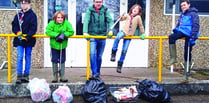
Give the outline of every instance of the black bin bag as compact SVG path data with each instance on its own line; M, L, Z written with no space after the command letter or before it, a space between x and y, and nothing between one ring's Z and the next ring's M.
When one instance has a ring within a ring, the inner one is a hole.
M146 79L144 80L140 82L141 81L135 81L139 83L139 89L142 91L140 95L140 98L148 101L154 103L168 103L172 102L172 101L169 94L164 88L154 81L148 80L150 79Z
M89 103L107 103L107 93L106 86L102 79L100 78L90 78L90 79L86 81L84 87L82 91L82 95L85 101Z

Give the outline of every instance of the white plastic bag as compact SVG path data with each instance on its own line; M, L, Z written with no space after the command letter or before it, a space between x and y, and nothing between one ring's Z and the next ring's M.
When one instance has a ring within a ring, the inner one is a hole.
M42 102L50 98L51 94L51 89L50 91L49 85L46 81L45 79L32 78L34 79L30 80L27 86L27 89L31 90L30 91L31 97L33 101L38 102Z
M59 86L58 89L55 90L52 95L53 99L54 102L59 103L68 103L72 102L73 98L72 94L70 90L67 86Z

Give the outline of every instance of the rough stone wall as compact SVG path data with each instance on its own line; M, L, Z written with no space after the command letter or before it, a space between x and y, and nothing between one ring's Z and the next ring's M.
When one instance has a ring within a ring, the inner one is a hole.
M171 34L172 26L172 16L168 15L164 15L164 0L151 0L150 17L150 32L149 36L167 36ZM205 68L209 69L209 45L209 40L197 40L196 44L193 48L192 55L192 61L195 62L194 67L195 68L201 68L205 69ZM158 47L159 45L158 40L149 40L149 66L157 68L158 66ZM207 37L208 37L209 31L209 17L204 16L200 16L200 32L201 32L200 36ZM184 57L183 59L184 53L184 40L179 40L176 42L177 48L177 56L178 56L177 60L180 62L184 62ZM170 57L169 58L168 40L166 39L164 40L163 41L163 67L165 67L165 65L168 61ZM175 22L177 23L178 16L176 16L176 18ZM177 68L181 66L179 65L177 65Z
M164 15L164 0L151 0L150 15L150 31L149 36L167 36L171 34L172 22L172 16L166 15ZM205 68L209 69L209 40L197 40L196 44L193 49L193 59L192 59L195 63L194 67L197 68ZM0 34L10 34L12 33L11 28L12 30L11 23L16 13L16 11L4 10L0 10ZM43 38L37 38L37 42L35 47L33 48L32 57L32 68L39 68L43 67L44 54L43 43ZM45 30L43 23L44 12L43 5L43 0L32 0L32 8L37 15L38 19L38 29L37 34L44 34L44 28ZM149 40L149 66L152 67L157 68L158 66L158 40ZM0 65L3 61L7 61L7 38L5 37L0 37ZM209 17L200 16L200 21L201 29L201 35L199 36L208 36L209 34ZM168 43L168 40L163 40L163 64L164 66L169 59ZM177 43L178 60L179 62L183 62L183 54L184 40L178 40ZM12 66L16 67L16 48L12 48ZM176 16L176 22L178 17L179 16Z
M12 22L15 15L16 15L16 11L14 10L0 10L0 34L12 34L12 29L11 22ZM43 49L43 38L37 38L37 41L35 47L33 48L32 55L32 68L38 68L43 67L43 54L44 56ZM31 7L36 14L38 19L38 27L37 34L44 34L43 16L44 14L43 4L43 0L31 0ZM7 38L5 37L0 37L1 44L0 45L0 65L3 61L7 61ZM16 55L17 53L16 48L14 48L12 44L13 40L13 37L11 40L11 51L12 67L16 68Z

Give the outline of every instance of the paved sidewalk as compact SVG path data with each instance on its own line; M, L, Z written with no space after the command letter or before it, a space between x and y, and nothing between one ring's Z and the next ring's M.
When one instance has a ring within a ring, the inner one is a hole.
M116 68L102 68L101 71L101 77L104 81L106 83L130 83L136 80L142 81L142 80L146 79L150 79L154 81L158 81L158 69L156 68L124 68L122 69L122 73L118 73L116 72ZM66 68L65 73L65 77L70 81L67 83L85 82L86 80L86 68ZM32 68L34 69L31 69L30 79L32 79L36 77L45 79L50 83L53 77L52 72L52 68L48 68L36 69ZM182 75L176 72L172 72L172 73L167 69L163 69L162 72L162 83L177 82L182 78ZM7 69L6 71L5 69L0 71L1 77L0 82L6 83L7 81ZM14 83L16 79L16 72L13 68L12 70L12 82ZM195 79L190 79L190 81L195 81ZM4 77L2 77L3 76L4 74Z

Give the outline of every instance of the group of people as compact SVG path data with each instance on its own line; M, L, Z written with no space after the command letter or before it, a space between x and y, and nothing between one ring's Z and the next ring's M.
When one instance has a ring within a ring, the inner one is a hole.
M37 17L35 13L30 8L31 4L30 0L20 0L22 9L15 17L12 23L12 31L18 36L14 38L13 44L17 49L17 78L16 83L18 84L22 83L29 82L30 69L31 65L31 58L32 46L33 48L37 40L33 36L37 30ZM53 71L53 78L52 83L57 83L60 76L60 82L68 82L64 75L65 73L66 49L68 42L68 38L74 34L74 30L71 23L66 20L66 14L62 11L58 11L54 13L53 20L50 21L46 28L46 33L50 38L51 55L51 59ZM191 59L191 53L194 42L198 37L199 25L199 19L197 13L197 9L193 8L190 8L190 4L189 0L182 0L181 5L182 13L180 17L177 25L173 32L169 37L169 47L171 58L168 65L171 65L177 63L176 56L176 48L175 41L183 37L186 37L185 42L185 61L190 63ZM103 0L93 0L93 5L88 8L85 15L83 26L83 35L104 36L112 37L111 33L112 33L111 27L114 23L107 8L103 4ZM123 37L128 36L133 36L138 25L142 34L140 37L142 40L146 37L141 17L142 13L142 9L140 5L136 4L131 7L127 15L119 15L120 21L125 21L125 24L119 32L118 32L113 44L111 56L110 61L114 62L119 42ZM90 42L90 57L91 69L92 77L100 77L100 70L102 62L102 57L106 43L106 39L87 38ZM121 54L116 71L120 73L131 39L124 39ZM187 49L188 45L190 47L189 56L189 61L187 61ZM25 54L25 69L23 72L23 57ZM186 73L183 80L188 80ZM192 40L192 44L190 44Z

